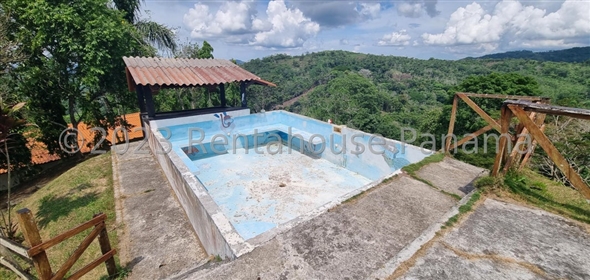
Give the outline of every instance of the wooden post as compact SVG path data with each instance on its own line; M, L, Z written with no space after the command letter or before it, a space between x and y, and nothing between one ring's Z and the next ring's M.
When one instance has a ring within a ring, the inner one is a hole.
M509 108L514 114L525 126L529 130L531 135L537 140L539 146L541 146L547 154L567 178L569 181L585 198L590 200L590 186L588 186L580 176L571 166L568 162L560 153L551 142L551 141L527 115L527 114L519 105L508 105Z
M19 223L19 226L24 235L25 239L31 247L41 244L42 242L34 217L30 210L26 208L24 208L17 211ZM34 265L36 269L41 280L51 279L52 275L52 272L50 264L46 254L43 249L41 252L33 256L32 257Z
M219 84L220 95L221 107L224 108L226 107L226 100L225 89L225 85L222 83Z
M240 85L241 103L241 107L246 108L247 106L246 88L246 84L243 80L241 83L240 81Z
M104 255L110 252L111 248L107 230L106 229L106 225L103 220L102 224L104 225L99 233L98 238L102 254ZM117 270L114 257L112 255L110 258L105 261L105 263L107 270L109 276L115 276L117 272ZM97 225L95 226L97 227L101 224Z
M148 111L146 111L146 106L145 101L144 94L142 90L142 86L136 86L136 90L140 113L144 113Z
M492 176L497 176L500 170L504 157L507 152L506 147L508 143L508 139L507 139L510 123L512 117L512 113L510 109L503 105L501 109L501 118L500 141L498 151L491 173Z
M452 108L450 121L447 135L445 141L445 152L449 153L450 149L451 142L453 131L454 133L454 128L456 117L458 102L458 98L457 94L456 94L453 99L453 103Z
M152 119L155 117L155 107L153 99L153 95L151 90L149 86L142 86L142 91L145 98L148 116L151 120Z
M527 147L533 143L527 128L521 123L519 123L517 130L516 136L522 135L516 139L513 143L513 148L504 167L504 172L505 172L514 165L518 165L522 157L522 150L523 152L522 146L527 143ZM529 116L530 119L536 119L536 112L531 112ZM527 137L532 142L526 143Z

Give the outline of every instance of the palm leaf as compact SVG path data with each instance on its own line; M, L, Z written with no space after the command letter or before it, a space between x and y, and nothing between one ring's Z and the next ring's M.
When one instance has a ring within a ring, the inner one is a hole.
M114 3L117 10L122 11L125 13L124 17L126 21L132 24L135 23L139 16L140 10L141 0L113 0Z
M141 20L134 24L139 33L143 36L145 41L150 43L154 45L160 49L169 49L173 53L175 52L177 47L175 41L175 35L173 31L166 26L152 21Z

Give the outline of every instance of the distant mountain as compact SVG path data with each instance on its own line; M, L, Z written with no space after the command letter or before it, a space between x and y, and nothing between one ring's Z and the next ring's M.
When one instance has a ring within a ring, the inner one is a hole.
M237 59L235 59L235 60L238 65L242 65L247 62Z
M486 55L481 57L475 58L470 57L465 59L495 59L499 60L504 59L524 59L542 61L565 62L584 62L590 60L590 47L577 47L568 49L551 51L539 52L534 52L526 50L518 51L513 51L501 53Z

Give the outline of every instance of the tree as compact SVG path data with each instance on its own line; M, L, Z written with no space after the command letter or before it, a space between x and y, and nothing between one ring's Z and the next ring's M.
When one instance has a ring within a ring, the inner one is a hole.
M74 129L83 120L97 125L112 121L118 112L114 109L131 100L132 94L126 89L123 56L146 54L149 50L139 43L129 39L138 36L135 28L124 20L123 13L108 7L108 0L51 1L43 0L22 1L16 0L6 0L3 5L16 27L11 36L22 42L20 49L27 55L27 59L18 65L18 89L28 99L33 119L39 126L43 134L41 138L47 145L50 152L60 152L59 134L66 128L65 115Z
M129 23L133 25L141 36L143 41L156 46L157 48L169 50L170 52L175 53L177 48L174 32L166 26L149 20L141 19L139 16L140 12L141 0L113 0L116 8L124 13L123 18Z
M18 110L24 106L24 103L19 103L11 107L2 104L0 100L0 142L2 154L4 155L6 160L7 180L7 206L6 215L1 210L0 212L2 216L2 223L0 227L0 236L14 240L16 231L16 224L13 224L11 217L11 213L10 209L11 205L10 201L12 178L11 179L12 170L15 166L15 164L11 162L9 147L9 142L14 136L18 136L17 131L25 124L24 120L19 118L16 114ZM30 161L30 151L29 153L29 163Z

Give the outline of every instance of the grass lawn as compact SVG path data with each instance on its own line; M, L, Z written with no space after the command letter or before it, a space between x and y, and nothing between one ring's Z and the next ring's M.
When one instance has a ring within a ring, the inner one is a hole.
M22 208L29 208L35 216L41 235L42 240L47 240L92 218L94 214L104 212L107 216L107 227L112 248L117 248L118 241L115 226L115 211L111 157L110 152L106 154L90 158L63 173L34 193L20 202L14 207L15 211ZM91 230L89 229L51 248L47 252L53 272L56 272ZM101 255L98 240L95 239L69 272L74 272ZM83 277L87 279L98 279L106 275L105 265L100 265ZM16 279L15 275L4 268L0 268L0 279Z
M496 188L488 188L488 192L500 198L507 198L520 202L527 203L548 211L586 223L590 224L590 205L583 195L577 191L560 183L551 180L531 170L526 169L518 173L510 173L505 176L502 182L496 182ZM493 178L485 177L480 180L490 181L483 185L492 185Z

